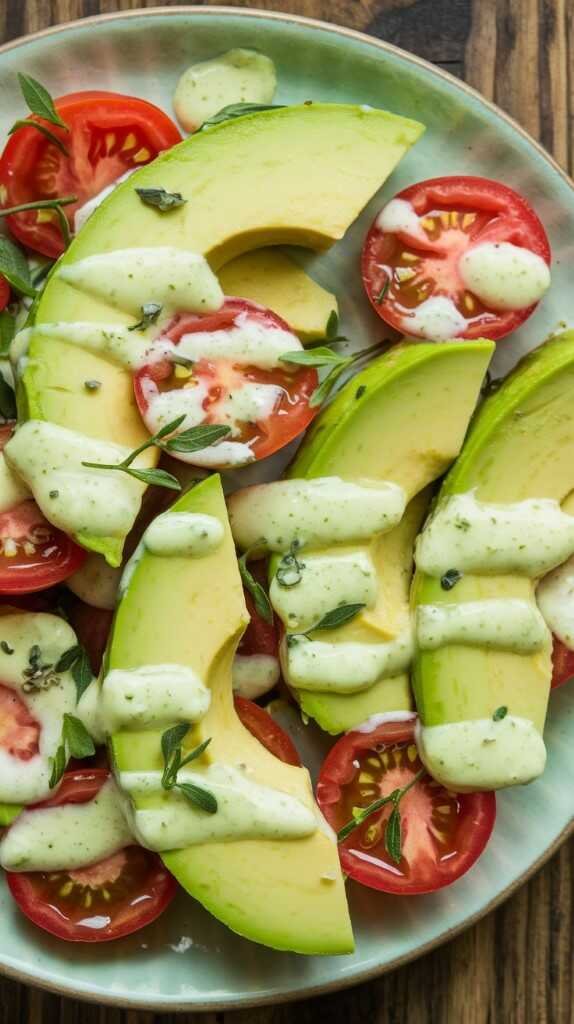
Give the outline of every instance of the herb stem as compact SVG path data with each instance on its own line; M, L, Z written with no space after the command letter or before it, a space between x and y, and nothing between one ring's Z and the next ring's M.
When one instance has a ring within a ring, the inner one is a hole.
M74 195L68 195L60 198L41 200L31 202L17 205L12 207L0 208L0 218L17 213L40 209L56 209L77 202L78 197Z
M357 816L342 827L337 834L337 841L340 843L345 839L357 828L361 826L368 817L383 807L391 803L397 808L402 799L409 790L425 775L426 771L423 766L403 789L395 790L387 796L378 798L362 810Z

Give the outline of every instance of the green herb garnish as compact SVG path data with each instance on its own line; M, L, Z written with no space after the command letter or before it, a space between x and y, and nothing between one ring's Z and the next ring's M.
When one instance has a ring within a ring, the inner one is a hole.
M0 374L0 417L5 421L15 420L17 413L16 400L14 391L1 372Z
M51 761L52 771L48 788L53 789L62 778L68 762L71 757L81 759L91 756L95 753L95 747L92 739L81 720L65 712L63 718L62 739L54 757Z
M492 717L494 722L503 720L507 716L508 712L508 706L499 706L494 712Z
M462 579L463 573L456 569L450 569L441 577L440 584L442 589L448 591L454 588L454 586Z
M305 563L298 560L297 553L302 545L296 538L291 544L288 552L283 555L280 561L275 577L279 586L286 588L290 588L299 584L302 578L302 571L305 567Z
M355 618L366 605L363 603L355 603L353 604L344 604L340 605L326 613L321 619L306 631L293 634L287 634L286 638L288 646L292 646L297 639L301 637L309 638L312 633L318 631L324 631L338 628Z
M5 278L12 289L22 295L34 298L36 294L36 290L31 281L27 259L22 249L6 236L0 236L0 274ZM0 216L4 215L4 211L0 209Z
M136 186L135 191L144 204L154 207L161 212L167 212L183 205L188 201L178 192L171 193L160 187L137 188Z
M0 649L6 654L11 656L14 652L14 648L9 645L7 641L3 640L0 643Z
M59 681L54 664L42 661L42 654L39 645L35 644L30 649L28 655L28 665L23 671L23 677L22 690L25 694L48 689Z
M401 831L401 822L399 806L402 799L406 794L425 774L425 769L421 768L409 783L401 789L396 789L387 796L379 798L355 814L352 820L345 824L337 833L337 839L339 843L345 840L355 829L359 827L374 813L388 804L392 804L393 808L385 830L385 846L389 855L398 864L402 856L401 847L402 840Z
M64 206L77 202L77 197L73 195L41 200L20 204L10 207L0 208L0 217L4 217L9 215L32 210L53 209L57 216L65 245L69 245L71 237L68 221L63 209ZM31 297L35 297L35 289L31 292L23 292ZM0 272L4 274L4 270L0 268ZM1 239L4 244L6 239Z
M356 363L376 353L380 354L381 350L380 344L376 344L349 356L344 356L334 352L330 348L323 346L304 351L285 352L280 358L282 362L319 368L330 366L331 370L311 395L309 401L310 407L315 407L322 404L330 394L342 373ZM333 339L333 343L346 339L338 338Z
M273 610L267 593L262 585L257 581L248 568L247 563L250 551L247 551L239 558L238 563L241 579L246 589L252 596L256 610L263 620L269 624L273 624Z
M22 128L32 128L38 131L43 135L61 151L65 156L69 156L68 150L60 138L44 124L33 119L33 118L17 120L8 131L8 136Z
M201 131L226 121L235 119L250 114L276 109L282 109L285 105L259 104L246 102L228 105L223 108L217 113L203 123L198 130Z
M94 678L92 672L89 657L83 645L77 644L66 651L61 655L56 664L54 670L57 673L62 673L70 670L76 687L77 701L79 701L85 691L89 686Z
M4 357L9 355L10 347L16 332L16 322L15 317L10 314L5 308L0 313L0 357Z
M154 302L149 302L142 305L141 308L142 318L136 323L128 328L129 331L142 331L146 329L157 322L159 316L163 308L161 304Z
M217 800L208 790L191 783L179 783L177 779L178 773L181 768L200 757L210 744L211 738L206 739L188 754L182 757L181 745L190 727L190 723L181 723L165 731L161 738L161 747L164 763L164 768L161 781L162 788L167 790L178 789L188 800L209 813L214 813L218 810Z
M376 298L375 299L375 303L378 305L382 304L386 296L390 286L390 277L388 277Z
M51 96L46 88L40 83L29 75L18 72L18 79L21 91L24 99L31 112L42 118L50 123L69 131L68 127L58 114Z
M367 389L365 385L360 385L357 389L355 393L355 399L357 400L359 399L366 393Z

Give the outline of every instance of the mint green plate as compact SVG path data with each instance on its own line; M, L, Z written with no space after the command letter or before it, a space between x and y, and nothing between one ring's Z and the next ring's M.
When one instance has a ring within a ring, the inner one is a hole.
M86 88L111 89L142 96L169 110L177 77L189 63L235 46L258 47L278 63L279 103L310 99L366 103L419 119L427 124L426 136L407 157L384 190L385 199L412 181L443 174L468 173L498 178L523 192L535 205L549 231L555 259L552 289L526 327L499 346L495 369L504 374L522 351L537 344L563 323L574 326L574 291L571 280L571 247L574 236L574 195L571 183L546 154L509 119L455 79L394 48L349 31L293 17L226 8L170 8L89 19L41 33L0 50L1 136L23 111L14 73L22 69L42 81L55 95ZM547 735L549 758L544 778L531 786L500 794L496 831L484 857L468 875L442 893L408 899L388 897L348 884L358 949L352 957L311 959L276 953L235 937L184 894L161 920L139 935L108 945L90 948L59 943L26 924L1 884L0 970L15 978L84 999L157 1010L229 1008L292 999L350 985L402 964L454 935L506 897L553 852L573 827L572 767L574 743L574 683L552 696ZM358 274L358 255L365 228L383 200L381 195L330 255L308 259L317 278L340 294L344 331L360 340L381 336L381 322L367 309ZM322 740L306 732L305 740L318 756Z

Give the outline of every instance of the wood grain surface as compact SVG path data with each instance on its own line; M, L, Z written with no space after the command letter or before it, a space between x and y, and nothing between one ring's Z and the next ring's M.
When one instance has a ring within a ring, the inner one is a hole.
M344 992L294 1005L224 1014L158 1015L90 1006L32 990L9 981L0 981L0 1024L176 1024L296 1024L574 1024L573 953L574 909L573 892L574 840L564 846L542 870L499 909L463 935L411 965L373 982ZM238 0L235 6L254 6L320 18L372 33L436 63L463 78L510 113L554 154L560 163L572 172L574 156L574 0L257 0ZM0 0L0 31L4 41L82 16L155 5L145 0ZM178 6L177 0L164 0L166 6Z

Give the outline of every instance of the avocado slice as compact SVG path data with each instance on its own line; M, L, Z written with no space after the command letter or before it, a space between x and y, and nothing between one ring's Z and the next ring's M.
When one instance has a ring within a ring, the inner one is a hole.
M277 760L243 727L233 708L231 666L235 648L248 620L220 479L214 474L179 499L172 510L199 512L217 517L225 527L225 540L215 551L201 558L154 556L144 549L116 613L107 659L109 669L126 669L169 662L189 666L209 685L212 695L211 708L189 737L190 749L210 736L212 741L205 755L211 761L247 764L254 780L293 794L309 807L315 806L308 772ZM353 951L353 940L336 843L321 826L308 838L281 841L255 840L202 844L164 855L164 861L180 883L216 917L241 935L274 948L310 954L338 954ZM160 731L116 733L112 741L113 758L118 771L161 769Z
M288 256L278 248L268 247L249 252L231 261L219 270L218 275L221 286L225 295L245 298L257 302L271 309L286 321L303 343L325 338L329 317L338 312L336 297L316 283Z
M406 342L395 346L346 384L331 404L319 415L289 470L290 478L338 476L346 480L368 479L393 481L404 488L410 504L399 526L371 543L371 554L378 571L379 598L374 609L362 612L353 622L321 637L327 640L377 642L394 639L409 620L409 588L412 571L414 542L429 500L428 485L446 471L460 450L494 346L493 342L481 341L438 344ZM397 677L380 681L371 688L353 695L339 695L299 690L301 709L327 731L335 734L352 728L374 713L412 708L408 674L404 673ZM272 573L277 565L277 557L272 562Z
M543 731L551 677L551 653L549 644L536 653L527 655L479 647L448 645L432 651L420 651L415 658L413 683L421 724L421 748L430 772L454 790L494 788L528 781L543 769L544 753L536 739ZM461 454L443 484L438 500L472 490L479 501L507 504L533 498L548 498L562 502L574 488L574 330L551 339L522 361L496 392L486 399L479 410ZM499 748L504 746L505 718L497 722L501 738L482 747L482 756L471 766L463 758L455 765L450 757L447 765L425 748L425 727L492 719L499 708L508 710L508 723L515 715L533 724L532 758L522 763L499 763ZM519 575L478 576L468 573L448 592L441 588L440 580L416 571L412 593L413 609L426 604L454 603L493 598L534 599L535 581Z
M59 276L60 268L95 254L139 246L175 246L205 255L215 270L240 254L261 246L288 243L326 249L342 235L423 130L423 125L386 112L349 105L315 103L271 110L231 120L197 133L167 152L119 186L94 213L57 265L35 310L35 322L86 321L129 324L134 321L101 299L72 287ZM130 372L93 352L77 349L59 339L32 335L27 363L19 388L19 417L41 419L133 449L148 436L135 406ZM158 186L183 194L186 204L166 215L142 203L134 188ZM111 564L119 564L118 538L91 538L85 533L80 540L85 547L102 552ZM97 392L88 394L83 382L94 379L102 384ZM149 450L142 461L151 464L156 456Z

